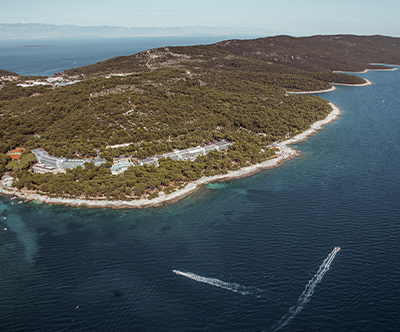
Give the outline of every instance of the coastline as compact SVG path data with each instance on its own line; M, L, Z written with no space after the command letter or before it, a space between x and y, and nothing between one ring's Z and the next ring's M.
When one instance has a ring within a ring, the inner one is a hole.
M328 89L323 90L309 91L286 91L287 94L293 94L297 95L308 94L317 94L331 92L336 90L337 88L336 89L335 85L343 86L356 87L360 87L373 85L373 84L370 80L363 78L365 81L365 83L357 84L334 83L330 83L332 84L332 87ZM396 70L398 69L393 69Z
M323 90L307 91L286 91L287 94L294 94L298 95L307 94L317 94L331 92L336 90L337 89L333 84L332 87L328 89Z
M333 85L348 86L356 87L369 86L374 84L369 80L365 78L362 78L366 81L365 83L357 84L353 84L337 83L332 83Z
M316 122L311 125L309 129L291 138L277 144L279 151L276 157L267 160L261 163L242 168L235 171L231 171L226 174L204 177L189 183L183 188L168 194L160 193L158 197L152 199L142 198L137 200L129 201L98 199L60 198L39 194L33 191L20 191L16 189L8 189L0 184L0 194L12 195L27 201L35 201L49 204L66 205L75 207L110 208L139 208L156 207L174 203L184 198L197 190L204 185L210 183L237 179L252 175L259 172L264 169L270 169L280 166L288 160L300 155L299 151L289 147L289 145L305 141L309 137L322 130L324 126L338 119L342 113L340 108L333 103L328 103L332 108L332 110L325 119Z
M396 64L392 64L374 63L370 63L370 65L382 65L387 66L387 68L373 69L366 69L362 71L357 72L347 71L332 71L335 73L354 73L356 74L367 73L370 71L394 71L398 70L398 68L392 67L389 66L400 66Z

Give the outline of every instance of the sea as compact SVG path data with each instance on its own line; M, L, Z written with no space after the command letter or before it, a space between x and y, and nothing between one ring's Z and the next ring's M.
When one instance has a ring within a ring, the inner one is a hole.
M309 331L400 331L400 148L400 71L371 71L359 75L372 81L374 85L361 87L338 86L336 91L318 95L337 104L343 112L340 118L306 141L295 145L302 155L277 167L243 179L209 184L174 205L145 209L92 209L40 204L0 195L0 331ZM49 42L58 46L16 48L21 42L0 42L0 67L27 75L48 75L75 65L80 66L115 56L171 44L207 43L207 40L129 40Z

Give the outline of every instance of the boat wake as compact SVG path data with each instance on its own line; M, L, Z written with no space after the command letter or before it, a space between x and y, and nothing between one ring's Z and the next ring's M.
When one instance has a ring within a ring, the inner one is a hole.
M314 290L317 285L322 279L326 272L329 270L330 266L334 259L337 253L340 249L340 247L335 247L331 253L327 257L323 262L316 273L306 286L303 292L299 298L296 305L292 306L287 314L282 317L272 328L273 332L277 331L288 324L303 308L313 294Z
M202 276L189 272L184 272L177 270L172 271L178 275L180 275L189 278L193 280L211 285L217 287L221 288L237 293L244 295L253 295L259 297L264 291L255 287L246 287L235 283L231 283L225 282L215 278L210 278Z

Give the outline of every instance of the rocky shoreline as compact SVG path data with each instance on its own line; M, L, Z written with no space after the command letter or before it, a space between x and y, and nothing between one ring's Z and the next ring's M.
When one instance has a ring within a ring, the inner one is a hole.
M161 192L158 197L150 199L144 198L130 201L99 199L83 199L75 198L53 197L39 194L35 191L19 190L10 188L3 183L5 181L0 182L0 194L3 194L16 196L26 201L36 201L51 204L65 205L77 207L110 208L143 208L161 206L174 203L182 199L197 190L202 186L209 183L231 180L245 177L259 172L264 169L268 169L280 166L286 161L300 155L300 152L290 147L288 145L304 141L309 137L320 131L323 127L339 118L341 111L335 104L329 103L332 108L331 113L324 119L316 122L311 125L309 129L291 138L276 144L279 150L276 156L261 163L242 168L235 171L231 171L226 174L200 178L187 184L184 188L168 194Z

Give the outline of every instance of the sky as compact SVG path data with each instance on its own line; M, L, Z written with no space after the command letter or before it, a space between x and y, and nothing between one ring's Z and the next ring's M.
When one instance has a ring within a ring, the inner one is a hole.
M367 35L374 34L380 34L392 36L400 36L400 1L394 0L278 0L124 0L0 0L1 15L0 23L38 23L62 25L94 26L153 27L200 26L246 27L257 28L269 31L273 34L287 34L295 36L302 36L320 34L336 34L343 33Z

